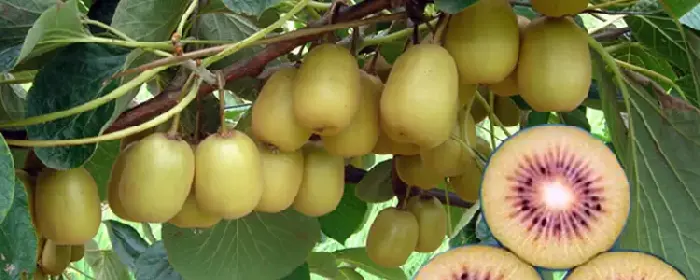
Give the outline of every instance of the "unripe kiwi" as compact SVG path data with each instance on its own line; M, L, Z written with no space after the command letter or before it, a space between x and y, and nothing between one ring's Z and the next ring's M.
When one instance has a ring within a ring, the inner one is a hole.
M251 213L259 202L263 192L263 178L261 157L255 142L245 133L235 130L228 131L211 135L199 143L196 149L196 185L195 189L197 204L201 210L217 215L229 220L241 218Z
M479 198L479 192L482 179L482 172L476 164L477 163L473 163L463 166L464 172L460 175L449 179L450 185L456 194L465 201L475 203Z
M444 46L454 58L458 68L461 82L468 84L489 84L501 81L515 69L518 59L518 44L519 40L518 25L516 16L507 0L481 0L456 14L449 21L444 40Z
M537 12L550 17L561 17L565 15L574 15L583 12L587 8L589 1L587 0L568 0L564 1L560 0L531 0L531 4L533 9Z
M300 189L295 198L293 204L293 208L297 211L307 216L314 217L318 217L326 214L336 209L344 193L344 159L343 157L330 154L322 148L312 144L304 147L303 151L305 159L304 166L304 174Z
M587 96L592 76L592 70L589 47L587 41L587 33L576 25L571 18L548 18L542 17L532 21L524 31L518 68L518 83L519 93L534 111L545 112L570 112L577 108Z
M328 152L337 155L348 157L361 155L370 153L377 143L379 135L379 100L383 85L379 78L360 70L362 90L362 100L357 113L350 124L344 129L337 134L332 136L322 136L322 141L324 146Z
M70 249L71 254L70 255L70 262L76 262L82 259L83 259L84 255L85 247L84 249L84 244L79 244L81 245L72 245Z
M303 126L322 136L331 136L337 134L351 123L359 108L361 100L360 77L359 67L355 58L347 49L339 45L326 43L317 46L310 50L304 59L296 75L293 88L293 108L297 121Z
M427 190L437 187L437 185L444 181L444 176L436 172L422 161L420 155L414 155L410 156L395 156L394 159L396 162L396 171L399 178L409 186L415 186Z
M516 103L511 98L507 97L496 96L494 103L494 114L497 116L504 126L515 126L519 125L520 121L520 110Z
M459 100L458 96L459 86L457 68L454 60L444 47L434 44L418 44L407 49L395 62L390 75L385 85L380 102L380 112L381 124L384 130L391 139L398 142L414 143L425 149L436 147L448 138L453 128L459 106Z
M194 176L194 155L189 143L163 133L154 133L131 145L123 153L124 166L119 177L118 197L127 216L134 222L149 223L165 223L179 212L190 191Z
M419 236L417 244L415 248L415 252L433 252L440 247L447 234L447 213L442 204L437 198L433 197L423 198L419 196L415 196L410 198L407 204L407 209L416 217L419 227Z
M258 97L253 104L251 109L252 115L251 131L254 136L261 141L276 146L280 151L287 152L291 152L300 148L308 139L312 134L310 130L298 123L294 115L292 89L295 75L298 71L294 68L284 68L277 71L270 76L263 87Z
M472 164L476 161L467 147L476 147L476 126L471 115L465 115L462 121L455 124L451 137L440 145L432 149L426 150L422 150L420 155L422 162L436 173L444 177L449 177L456 176L464 172L463 165Z
M222 219L222 217L202 210L198 205L195 196L193 191L187 198L178 214L167 222L181 228L208 228L219 223Z
M31 177L25 170L19 169L15 169L15 176L21 181L24 186L25 190L27 194L28 205L31 221L35 229L36 236L39 237L41 236L41 233L37 223L35 207L35 185L32 181Z
M67 245L82 244L93 238L97 234L101 219L101 210L97 184L89 172L84 167L72 168L74 169L60 170L46 169L42 170L37 178L35 201L35 212L42 235L58 245Z
M488 85L489 88L494 94L505 97L517 95L518 94L517 81L517 67L503 80L497 83L492 84ZM519 35L520 42L522 39L522 31L526 28L530 21L529 19L521 15L517 15L519 31L520 37Z
M45 242L43 250L40 263L40 267L43 273L49 275L59 275L67 268L70 263L71 255L71 245L57 245L53 240L49 239Z
M289 208L292 204L298 192L302 182L304 173L304 157L301 150L287 153L272 150L266 147L259 147L262 163L262 171L264 184L262 196L255 209L256 211L272 213L277 213Z
M417 219L411 212L394 208L385 208L378 213L376 218L370 227L366 241L366 249L368 257L378 265L386 267L397 267L405 264L408 258L416 247L419 237L419 227Z

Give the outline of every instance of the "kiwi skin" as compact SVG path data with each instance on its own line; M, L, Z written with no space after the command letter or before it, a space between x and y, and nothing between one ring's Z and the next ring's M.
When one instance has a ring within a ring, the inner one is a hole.
M264 189L260 200L255 209L260 212L277 213L289 208L292 204L301 186L304 174L304 156L301 150L287 153L272 150L263 145L259 145L260 154L263 167L262 171L264 179Z
M511 98L507 97L496 96L494 103L494 113L498 118L504 126L518 126L520 122L520 110L516 103Z
M185 201L179 213L168 221L168 223L175 225L180 228L209 228L215 225L221 221L222 217L201 210L197 203L194 192L192 192Z
M463 166L464 171L461 175L454 177L449 178L450 185L456 194L465 201L475 203L479 198L479 192L482 179L482 172L474 161L473 163Z
M425 190L429 190L434 188L438 185L443 182L445 177L436 172L422 161L420 155L414 155L412 156L395 156L394 158L398 177L409 186L415 186Z
M83 167L64 170L43 169L37 177L35 202L35 212L42 235L57 245L73 245L82 244L93 238L97 234L101 220L101 210L97 184L90 173Z
M71 252L70 258L70 262L76 262L82 259L83 259L85 250L85 248L83 244L79 244L81 245L72 245L70 250Z
M415 249L419 239L419 226L418 221L414 215L408 211L395 208L385 208L378 213L375 220L370 227L366 241L366 250L369 258L378 265L385 267L397 267L405 264L406 260Z
M125 161L124 158L130 146L127 145L122 151L116 158L112 166L110 177L108 180L107 202L113 214L122 219L130 221L134 221L134 219L127 214L121 201L119 197L119 183L122 177L122 172L124 168Z
M447 234L447 214L442 204L437 198L433 197L423 198L419 196L415 196L410 198L407 204L407 209L416 217L419 227L419 238L415 250L417 252L433 252L439 248Z
M517 69L514 69L505 79L497 83L492 84L488 85L491 92L499 96L506 97L513 96L518 94L517 81ZM517 18L519 30L519 35L520 42L522 39L522 32L527 26L530 22L530 19L521 15L517 15Z
M316 143L306 145L302 148L305 157L304 168L304 173L301 185L292 205L295 210L309 217L320 217L336 209L344 193L345 183L345 161L343 157L330 154Z
M44 245L43 249L40 263L40 267L43 273L49 275L59 275L67 268L70 263L71 255L71 245L57 245L52 239L47 239Z
M462 121L457 123L454 128L450 139L447 140L435 148L427 150L422 150L420 154L421 159L424 164L443 177L448 177L457 176L464 172L463 166L470 164L474 164L475 159L464 145L476 147L476 125L470 114L464 116Z
M420 147L417 145L412 143L398 142L393 140L385 133L383 129L380 124L379 136L376 144L371 153L378 154L383 154L406 155L418 155L420 152Z
M569 0L565 1L557 0L532 0L531 3L533 9L537 12L545 15L551 17L561 17L567 15L574 15L579 13L583 11L587 8L588 4L588 0Z

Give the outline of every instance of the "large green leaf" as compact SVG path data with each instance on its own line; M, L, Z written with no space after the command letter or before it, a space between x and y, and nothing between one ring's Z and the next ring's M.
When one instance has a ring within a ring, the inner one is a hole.
M317 274L326 278L332 279L337 276L338 272L338 268L336 262L334 254L329 252L311 252L308 256L306 262L308 264L310 272Z
M149 246L147 242L141 237L138 231L129 225L112 220L105 221L105 223L108 229L113 251L116 253L122 263L133 269L136 267L135 263L146 250Z
M454 14L458 13L469 6L475 4L479 0L435 0L435 4L438 10L442 11L449 14Z
M71 39L81 38L88 36L80 21L81 14L78 8L78 0L71 0L64 3L57 1L55 6L48 9L37 19L29 30L16 63L19 63L26 58L30 56L37 56L52 50L69 44ZM63 41L61 42L46 42L48 41Z
M19 54L28 31L43 12L50 7L56 4L56 0L36 0L32 1L18 0L0 0L0 11L4 11L0 15L0 44L0 72L6 71L12 69Z
M230 10L234 13L252 15L257 16L263 13L265 10L278 4L282 0L219 0Z
M700 225L697 221L700 211L700 166L696 163L700 152L700 111L677 98L673 106L659 108L659 103L645 88L638 85L630 85L632 107L630 116L633 127L634 150L636 151L631 162L626 169L634 169L636 176L631 176L632 198L631 217L621 241L621 247L654 253L676 266L690 279L700 279L700 258L696 257L700 249ZM663 96L665 100L673 97Z
M366 203L358 199L355 195L355 184L345 184L345 188L343 196L339 204L335 210L319 218L322 230L325 235L336 240L342 244L355 232L363 227L364 218L368 208Z
M362 180L355 186L355 195L362 200L371 203L377 203L387 201L394 197L391 182L392 159L388 159L378 164L365 174Z
M13 84L0 84L0 121L10 121L25 118L27 102L26 98L27 92L21 85ZM8 73L0 74L0 76L11 77L12 75Z
M687 49L685 40L673 19L664 14L657 14L655 15L634 15L626 16L625 20L631 29L633 36L649 50L655 52L675 66L685 71L690 70L690 64L686 53Z
M15 173L14 160L11 151L7 145L2 135L0 133L0 223L4 220L11 208L13 203L15 186Z
M662 4L665 10L676 19L680 18L697 6L699 2L696 0L658 0Z
M179 280L183 279L178 272L175 271L168 261L166 250L162 241L158 241L150 246L136 261L135 276L136 280Z
M254 23L249 18L242 15L232 14L214 13L216 14L206 14L199 16L197 24L196 34L203 40L225 41L234 42L242 41L258 30ZM214 64L212 68L223 68L240 59L251 55L262 47L257 46L240 50L235 54L224 59Z
M4 267L3 273L0 273L0 279L5 280L5 279L20 280L23 273L31 274L35 271L36 265L37 237L29 214L28 201L28 197L25 189L20 180L16 179L13 184L14 196L14 200L11 208L5 219L0 226L0 251L3 257L0 260L0 266ZM2 183L3 189L6 185L4 179Z
M286 276L280 279L281 280L309 280L310 278L309 264L305 263L296 268L293 272Z
M168 40L177 27L182 15L191 1L187 0L173 0L169 1L155 0L121 0L118 5L112 18L111 26L124 33L133 39L139 41L161 41Z
M620 48L615 49L611 54L616 58L622 61L647 69L655 71L673 81L677 79L676 73L670 63L666 60L659 57L652 51L651 51L644 46L637 44L628 44ZM667 89L671 87L671 85L653 77L649 77L662 84Z
M224 221L211 228L202 230L182 229L166 223L161 230L170 263L184 278L197 279L277 279L287 275L304 262L307 256L320 237L320 227L316 219L310 218L290 209L276 214L254 212L246 217L236 220Z
M31 117L72 108L109 93L116 85L112 83L105 87L103 83L111 78L114 73L122 69L128 49L104 45L88 43L76 43L62 49L54 59L46 63L44 67L37 75L28 97L28 116ZM27 127L29 139L36 140L73 139L96 136L104 129L112 115L114 108L114 100L97 108L83 113L41 124ZM97 148L95 144L39 148L35 149L35 153L47 167L56 168L71 168L83 165L93 154Z
M398 280L407 279L405 272L400 267L390 268L383 267L373 262L368 256L364 247L359 247L357 248L350 248L341 250L334 252L337 260L362 269L383 279L387 279Z
M91 267L94 274L94 279L107 280L121 280L130 279L130 275L127 266L121 263L116 253L110 250L98 250L96 251L86 251L85 256L85 260Z
M102 202L107 198L107 186L111 174L112 166L120 150L120 140L115 140L111 141L99 142L97 148L94 154L83 166L91 173L98 185L99 196Z

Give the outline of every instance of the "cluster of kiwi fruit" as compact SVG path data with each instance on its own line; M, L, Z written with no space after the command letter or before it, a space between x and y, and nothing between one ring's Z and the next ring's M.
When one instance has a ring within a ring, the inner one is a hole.
M37 268L33 279L44 279L48 276L60 275L71 263L83 259L86 244L97 234L101 220L101 211L97 183L89 172L83 167L70 169L60 170L45 168L39 170L37 176L32 176L25 170L18 169L14 172L27 191L29 213L37 239Z

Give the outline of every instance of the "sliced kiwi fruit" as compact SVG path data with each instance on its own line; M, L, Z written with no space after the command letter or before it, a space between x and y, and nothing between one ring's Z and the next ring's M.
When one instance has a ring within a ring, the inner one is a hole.
M433 252L440 247L447 234L447 213L440 200L434 197L428 197L414 196L409 199L406 207L417 219L419 227L419 238L415 250L417 252Z
M282 68L271 75L267 80L258 97L254 102L251 108L252 115L251 126L252 134L259 140L275 146L281 151L286 152L292 152L302 147L312 134L311 130L299 124L294 115L292 90L294 79L297 72L296 68Z
M347 127L337 134L332 136L322 136L321 138L324 146L329 153L346 157L358 156L369 153L375 148L379 135L379 100L383 85L379 78L360 70L362 90L362 100L358 111L352 121Z
M372 153L377 154L385 154L408 155L416 155L420 153L420 147L417 145L412 143L400 142L395 141L388 136L380 124L379 136L374 148L373 147Z
M625 172L612 151L601 141L586 131L575 126L549 125L523 129L502 143L492 155L486 168L481 188L481 205L485 220L495 238L525 261L535 266L556 269L566 269L583 264L595 255L610 249L623 229L630 211L630 187Z
M686 280L687 278L678 270L661 259L651 254L640 252L605 252L595 257L585 264L575 268L566 276L565 280L587 280L610 279L633 279L656 280Z
M72 245L70 251L71 252L70 257L70 262L76 262L82 259L83 259L85 251L84 243L79 245Z
M469 146L476 147L476 125L470 114L463 114L462 120L456 123L451 134L450 138L435 148L421 151L420 156L423 163L430 168L443 177L447 177L458 176L464 172L463 166L475 163L475 159L469 150Z
M503 80L497 83L489 84L488 86L491 91L495 94L499 96L506 97L513 96L518 94L517 81L517 67ZM522 32L527 26L531 21L527 18L521 15L517 15L517 19L519 31L519 41L523 40L522 39Z
M202 210L198 205L194 192L191 192L188 196L178 214L177 214L167 222L181 228L209 228L219 223L222 219L222 217ZM196 190L196 188L192 190Z
M37 178L35 201L35 212L42 236L52 240L55 245L73 245L82 244L93 238L97 234L101 220L101 210L97 184L91 174L83 167L63 170L45 169L40 172Z
M269 148L270 147L259 146L260 153L263 169L262 169L264 185L261 198L255 209L256 211L272 213L277 213L289 208L292 204L301 186L304 174L304 156L301 150L286 153Z
M51 239L47 239L44 245L41 258L40 264L40 268L44 274L49 275L60 275L67 268L71 261L71 245L59 245Z
M343 157L330 154L326 150L314 143L303 146L304 160L304 173L301 185L292 205L295 210L307 216L314 217L322 216L336 209L344 193L345 162Z
M212 134L198 144L195 153L196 161L195 194L198 207L202 210L212 214L220 216L228 220L239 219L251 213L258 204L262 196L264 186L261 156L256 144L252 138L240 131L234 129Z
M394 141L413 143L424 149L429 149L437 146L448 139L455 123L459 106L459 84L457 68L455 62L446 49L436 44L427 43L413 46L400 55L395 62L380 99L380 123L389 137Z
M463 166L464 172L458 176L449 178L449 184L454 192L461 198L465 201L475 203L479 199L479 195L480 187L482 180L482 173L481 169L477 165L475 161L471 163Z
M378 265L386 267L397 267L405 264L409 256L415 249L419 239L419 226L418 221L412 213L406 210L401 210L393 207L380 210L375 220L370 227L366 241L366 250L369 258Z
M340 45L329 43L325 43L312 48L305 57L296 75L293 88L293 103L294 114L300 124L321 136L331 136L337 134L349 125L359 109L361 98L360 70L355 58L348 49Z
M589 1L587 0L569 0L565 1L557 0L531 0L531 4L534 11L541 14L551 17L561 17L567 15L575 15L582 12L587 8Z
M518 84L519 94L534 111L545 112L570 112L577 108L588 95L592 74L592 70L587 33L569 17L559 18L540 17L532 21L523 32L518 68Z
M194 176L194 154L190 145L177 136L159 132L150 135L130 145L122 154L124 163L118 181L118 198L127 216L131 221L145 223L165 223L179 212L190 191Z
M393 159L396 161L396 171L399 178L409 186L415 186L427 190L435 188L444 181L445 177L436 172L422 161L420 155L405 156L403 155L399 156L395 155Z
M419 270L415 278L417 280L449 279L460 280L466 279L471 280L513 279L524 280L540 280L542 279L534 268L521 260L514 254L503 249L487 245L468 245L470 246L459 247L437 255L426 265Z
M504 126L518 126L520 122L520 110L516 103L511 98L507 97L495 96L494 105L494 113L498 118Z

